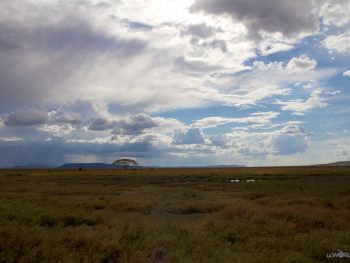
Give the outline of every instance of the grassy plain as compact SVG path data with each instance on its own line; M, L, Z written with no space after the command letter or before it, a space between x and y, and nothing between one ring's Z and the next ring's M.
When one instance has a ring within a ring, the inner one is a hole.
M349 262L349 259L329 259L326 255L339 249L350 253L350 167L285 167L281 168L188 169L170 169L131 171L90 170L86 171L56 170L0 170L0 262L201 262ZM230 183L235 179L245 180L255 178L255 182Z

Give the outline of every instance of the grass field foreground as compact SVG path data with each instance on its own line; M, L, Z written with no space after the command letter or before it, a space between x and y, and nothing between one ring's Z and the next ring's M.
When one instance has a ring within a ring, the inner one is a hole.
M96 170L82 171L60 170L0 170L0 262L221 262L350 262L349 258L327 258L326 254L340 250L350 253L350 167L314 167L203 169L170 169L127 171Z

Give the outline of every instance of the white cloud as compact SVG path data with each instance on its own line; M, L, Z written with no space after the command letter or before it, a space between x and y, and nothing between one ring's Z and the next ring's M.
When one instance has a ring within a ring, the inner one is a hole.
M346 150L342 149L338 150L336 150L334 154L335 157L346 157L348 156L348 152Z
M305 73L305 71L311 71L315 69L317 65L317 64L316 60L312 59L305 55L301 55L303 56L292 58L287 65L287 70L289 70L293 72L301 72Z
M24 140L22 138L11 136L13 137L0 137L0 143L1 141L4 142L16 142Z
M326 25L334 25L338 27L340 27L346 25L350 20L350 1L338 0L332 0L327 2L324 6L322 13L323 23Z
M193 126L202 128L211 128L216 127L222 125L233 123L257 123L264 124L268 123L279 115L279 113L270 111L271 112L263 112L253 113L250 117L234 118L226 118L217 116L213 117L210 117L198 120L193 124Z
M317 63L316 61L305 56L293 58L286 64L282 62L275 62L265 63L261 61L255 61L252 68L234 75L227 75L223 74L218 77L218 82L215 86L219 91L214 90L206 96L228 105L240 106L253 105L259 104L260 101L275 96L280 95L280 96L293 94L295 83L300 83L308 93L312 93L322 91L321 83L326 79L336 74L338 70L325 68L318 70L313 70ZM316 96L311 94L310 104L321 106L321 103L315 103ZM304 71L308 69L307 74ZM296 102L303 102L298 100ZM312 85L306 85L312 83ZM206 91L209 92L208 88Z
M327 49L333 50L338 52L339 53L346 54L350 53L350 44L349 46L350 40L350 33L349 31L338 35L332 35L327 37L322 43Z
M153 117L153 121L158 125L156 127L152 128L152 131L159 134L168 135L172 134L174 130L183 128L185 125L177 119L171 118Z
M343 72L343 76L348 77L350 77L350 70Z
M317 108L323 108L327 106L328 105L322 97L320 97L320 92L316 90L316 91L317 92L313 91L310 96L307 100L297 99L286 101L284 101L276 100L276 104L282 105L282 110L287 111L291 111L296 115L303 115L308 111Z

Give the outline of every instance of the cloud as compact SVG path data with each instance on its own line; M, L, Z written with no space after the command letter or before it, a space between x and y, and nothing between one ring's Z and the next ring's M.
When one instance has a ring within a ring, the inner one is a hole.
M271 140L273 148L276 154L283 155L288 155L298 153L302 153L306 151L308 147L308 142L306 133L302 127L293 125L290 125L283 128L274 135L273 135Z
M172 143L176 145L193 144L202 144L205 142L204 137L204 135L201 129L199 128L186 128L182 129L178 129L174 131L173 137L173 141Z
M74 114L61 114L54 116L52 121L55 123L65 123L75 125L81 124L82 122L82 121L81 117L77 114L73 113Z
M244 62L255 57L257 46L246 38L243 26L236 26L218 20L213 22L206 16L201 16L202 20L185 20L181 22L157 23L156 18L147 21L143 19L137 20L131 10L140 14L141 10L135 3L122 3L125 12L120 12L114 2L97 8L95 4L59 4L59 8L51 2L36 4L31 1L15 6L18 0L5 3L4 10L19 9L21 19L17 20L4 11L0 11L0 32L11 37L5 41L22 46L5 54L0 61L0 79L2 80L0 104L0 111L10 112L15 110L13 105L29 106L33 105L62 104L75 100L104 102L110 105L111 114L118 114L122 111L128 115L142 112L149 113L184 108L196 108L222 104L238 106L255 104L259 101L272 96L286 94L287 89L269 81L270 73L265 70L257 70L244 74L240 71L250 68ZM152 30L130 30L130 24L133 20L138 22L132 26L152 25ZM244 83L243 77L231 78L237 72L250 78L249 83ZM147 9L152 8L152 12L159 9L153 1ZM277 40L279 46L284 50L286 46L285 41ZM274 41L270 41L268 46L274 51L276 46ZM200 39L194 44L188 43L189 38ZM186 14L191 17L198 18L198 14ZM191 37L184 37L182 31L186 32ZM160 14L164 20L169 20L164 14ZM112 10L116 12L113 17L109 16ZM277 75L272 69L270 74ZM90 118L101 117L94 115ZM259 78L253 76L261 74ZM38 10L38 5L43 7Z
M229 144L230 142L229 137L223 134L217 134L219 135L212 136L209 138L211 145L216 146L214 147L229 148Z
M260 61L255 61L250 69L236 74L217 74L220 81L219 92L209 94L212 99L221 100L223 104L236 106L253 105L259 104L262 101L274 96L282 96L293 95L298 98L295 102L304 102L297 97L301 96L295 92L295 83L301 83L307 93L314 93L308 102L309 107L313 105L318 107L324 105L320 100L320 93L322 93L321 83L326 79L337 74L337 70L327 68L311 70L316 65L316 61L306 56L292 58L288 63L278 62L273 62L267 63ZM305 88L312 82L311 88ZM306 75L305 70L309 70Z
M90 96L83 91L87 84L85 77L94 72L97 65L106 64L106 61L113 61L117 64L134 57L144 51L147 45L142 39L119 34L109 30L96 21L96 17L89 12L92 10L86 9L84 13L79 9L72 13L71 7L68 3L57 11L55 5L47 2L40 5L29 1L24 4L19 1L9 1L3 4L0 13L0 35L8 37L0 40L0 51L2 55L0 62L0 78L2 79L0 103L0 108L10 108L15 103L31 105L38 103L59 102ZM8 15L16 10L17 16ZM36 12L35 16L26 15Z
M20 46L20 45L14 43L8 42L5 40L0 39L0 52L5 51L9 51L14 50L21 47Z
M139 115L130 116L129 118L123 119L120 120L115 122L114 130L113 133L118 134L137 134L141 133L146 129L157 127L157 123L149 116L145 114L137 114Z
M204 73L208 73L222 70L223 68L222 66L209 64L202 60L196 59L194 59L190 60L184 57L179 57L174 60L174 63L178 70L187 73L193 74Z
M47 123L49 119L47 113L34 109L30 109L25 111L20 111L12 113L5 118L4 123L7 126L28 126L41 125Z
M336 150L334 154L335 157L346 157L348 156L348 152L346 150L342 149L338 150Z
M326 39L322 42L323 46L327 48L328 49L333 50L339 53L344 54L349 54L350 52L350 44L349 46L350 38L350 31L337 35L333 35L326 37Z
M189 26L185 29L181 31L183 35L189 35L194 36L200 38L207 38L212 37L215 33L216 30L213 28L209 26L204 23L200 23L202 24L195 24L187 25Z
M157 123L150 117L144 114L139 114L116 120L108 120L105 118L100 117L92 120L88 127L92 131L100 131L113 130L112 133L115 134L121 134L125 135L138 134L142 133L146 129L157 127Z
M348 67L342 58L327 64L318 51L319 44L347 53L348 1L309 0L303 1L256 0L138 1L59 1L13 0L1 2L0 17L0 138L2 151L12 153L13 162L41 160L47 155L47 161L82 160L104 161L117 155L159 159L173 164L190 163L194 160L202 163L215 158L229 163L237 160L263 163L264 158L287 160L284 153L302 151L303 138L307 141L307 134L295 125L284 129L280 128L300 119L310 122L307 127L314 125L310 118L297 116L330 105L330 110L338 113L344 105L334 105L334 101L347 101L347 89L337 80L340 68ZM35 149L35 155L27 157L19 151L30 152L30 148ZM337 95L332 86L337 84L342 96ZM297 146L293 149L285 149L287 142ZM345 125L346 121L337 119L337 125ZM314 31L317 35L301 39ZM230 129L226 134L214 134ZM327 113L327 109L313 114Z
M323 23L328 26L330 25L334 25L338 27L340 27L346 25L350 20L350 3L349 1L337 0L331 0L324 6L324 10L322 12Z
M2 157L0 160L0 167L16 165L41 164L59 166L66 162L72 162L72 156L75 156L75 161L84 160L85 156L92 156L92 162L105 162L110 163L114 160L126 156L131 156L135 158L152 158L159 159L160 156L165 156L164 150L160 147L157 146L146 138L139 137L132 140L124 141L114 141L104 139L101 143L97 140L93 141L75 141L55 140L39 141L35 140L29 141L22 141L18 140L14 141L4 141L0 140L0 154Z
M280 113L269 111L271 112L261 112L253 113L250 117L234 118L226 118L217 116L213 117L210 117L198 120L193 124L193 126L202 128L211 128L216 127L222 125L233 123L241 124L244 123L258 123L262 124L269 123L271 119L272 119L276 118L279 114Z
M287 111L293 111L294 114L298 115L302 115L306 112L312 109L317 108L323 108L327 106L328 105L318 92L313 92L310 97L306 100L297 99L293 100L285 101L276 100L276 104L282 105L282 110Z
M99 118L93 119L88 127L90 131L102 131L109 130L113 129L114 125L114 123L107 120L107 119L101 117Z
M343 72L343 76L348 77L350 77L350 70Z
M287 70L289 70L293 72L300 72L311 71L315 69L317 65L317 61L313 59L311 59L307 56L305 55L301 55L303 56L292 58L287 65Z
M197 12L202 11L208 14L219 15L230 15L234 21L238 21L244 24L252 35L260 35L260 31L264 31L270 33L280 33L288 37L292 37L304 33L308 33L315 32L318 28L318 11L323 1L303 0L288 1L272 0L259 1L255 0L247 0L243 1L239 0L219 0L215 1L207 0L196 0L190 10L193 12Z

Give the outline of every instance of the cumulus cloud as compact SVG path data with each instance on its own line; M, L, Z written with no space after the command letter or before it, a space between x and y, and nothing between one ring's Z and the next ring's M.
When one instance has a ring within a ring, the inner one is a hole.
M178 129L174 131L173 137L173 141L172 143L176 145L193 144L202 144L205 142L204 137L204 135L201 129L199 128L185 128L181 129Z
M219 135L212 136L209 138L210 144L216 147L227 148L229 148L230 140L227 135L221 134L217 134Z
M283 128L274 135L272 136L272 140L273 149L277 154L282 155L286 155L298 153L302 153L306 151L308 147L308 142L306 133L302 127L293 125L290 125Z
M326 26L333 25L340 27L346 25L350 20L350 1L338 0L332 0L327 2L327 3L324 7L322 12L323 22Z
M144 114L137 114L139 115L130 116L129 118L120 120L115 122L114 133L119 134L137 134L141 133L146 129L148 129L153 128L158 126L157 124L151 117Z
M92 131L100 131L113 130L112 133L115 134L137 134L141 133L146 129L152 128L157 126L156 122L150 117L144 114L137 114L139 115L130 116L126 118L122 118L118 120L108 120L105 118L100 117L92 120L88 128Z
M192 12L202 11L209 14L218 15L230 15L234 21L242 22L253 35L260 35L260 31L264 31L270 33L280 33L288 37L290 37L304 33L308 33L316 31L318 27L318 11L323 1L303 0L290 1L270 0L265 1L249 0L242 1L240 0L220 0L216 1L204 0L196 0L191 9Z
M292 58L287 65L287 70L291 70L293 72L302 72L314 70L316 68L317 64L316 60L312 59L305 55L301 55L303 56Z
M333 50L339 53L344 54L349 54L350 52L350 44L349 46L350 39L350 33L349 31L338 35L333 35L326 37L326 39L322 42L323 46L327 48L328 49Z
M350 77L350 70L343 72L343 76L348 77Z
M47 123L49 119L47 113L34 109L27 109L29 110L15 112L10 114L5 118L4 123L7 126L28 126L41 125Z

